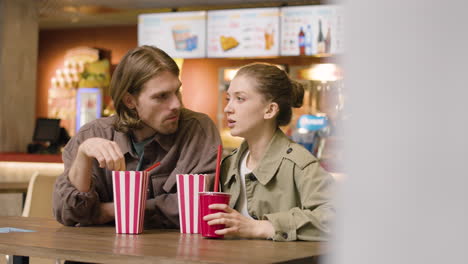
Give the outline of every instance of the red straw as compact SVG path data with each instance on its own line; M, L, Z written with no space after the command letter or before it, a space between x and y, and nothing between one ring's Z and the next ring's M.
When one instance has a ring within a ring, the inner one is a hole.
M219 179L220 175L220 166L222 150L222 145L219 145L218 148L217 158L216 169L215 179L214 192L218 192Z
M160 162L158 162L156 163L150 167L144 170L147 172L148 172L153 169L159 166L160 164Z

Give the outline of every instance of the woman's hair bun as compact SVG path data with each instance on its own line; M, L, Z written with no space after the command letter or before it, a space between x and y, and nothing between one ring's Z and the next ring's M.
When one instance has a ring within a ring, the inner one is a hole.
M298 108L302 106L303 105L304 93L304 88L303 84L297 81L290 79L292 91L291 96L291 106L295 108Z

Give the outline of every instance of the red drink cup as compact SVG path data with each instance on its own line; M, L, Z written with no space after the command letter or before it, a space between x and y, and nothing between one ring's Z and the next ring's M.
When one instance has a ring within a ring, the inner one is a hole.
M121 234L138 234L143 232L144 218L147 194L148 178L148 173L145 171L113 171L112 174L113 183L114 203L115 215L116 233Z
M201 233L203 237L214 238L223 238L225 235L218 235L214 232L217 230L226 228L224 224L218 225L208 225L208 222L203 220L203 216L219 212L224 212L220 210L210 209L207 207L212 204L229 204L229 202L231 195L227 193L217 192L199 192L200 208L200 215L201 229Z

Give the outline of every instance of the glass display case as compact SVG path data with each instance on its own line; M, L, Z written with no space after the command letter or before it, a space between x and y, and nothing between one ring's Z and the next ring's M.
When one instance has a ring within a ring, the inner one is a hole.
M305 88L304 103L303 107L297 109L293 109L293 119L288 129L288 133L292 139L308 148L315 155L319 158L323 167L333 172L342 171L341 165L343 158L343 124L345 117L343 112L345 101L343 76L341 68L335 64L325 63L323 64L316 64L309 66L301 66L291 67L290 76L303 84ZM321 116L325 121L322 127L316 120L320 120ZM315 122L312 126L309 124L304 125L304 119L310 123ZM314 127L310 129L305 129L307 127Z

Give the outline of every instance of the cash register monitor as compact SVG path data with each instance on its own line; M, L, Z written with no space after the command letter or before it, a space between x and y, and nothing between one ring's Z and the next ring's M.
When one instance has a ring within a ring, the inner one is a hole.
M36 120L36 124L34 132L33 141L38 142L49 142L53 144L58 142L60 137L60 119L39 118Z

